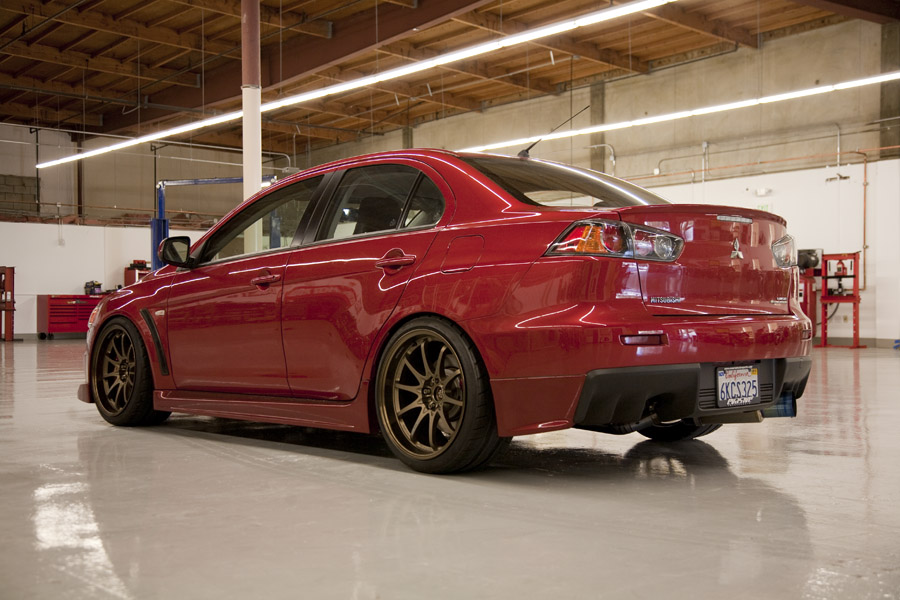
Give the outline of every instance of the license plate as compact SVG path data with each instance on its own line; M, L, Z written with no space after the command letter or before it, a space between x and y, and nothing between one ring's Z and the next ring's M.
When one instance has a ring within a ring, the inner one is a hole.
M738 367L717 367L717 407L734 407L754 404L758 404L760 400L758 377L758 368L754 366L742 366Z

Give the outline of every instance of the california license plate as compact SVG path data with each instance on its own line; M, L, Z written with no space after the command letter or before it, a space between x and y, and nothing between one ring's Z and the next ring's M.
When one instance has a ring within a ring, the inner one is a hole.
M758 375L758 368L754 366L741 366L737 367L717 367L717 407L735 407L760 403Z

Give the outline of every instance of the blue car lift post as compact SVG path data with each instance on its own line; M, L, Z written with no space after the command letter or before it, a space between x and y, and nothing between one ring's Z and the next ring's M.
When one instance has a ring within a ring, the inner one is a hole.
M161 180L156 184L157 198L156 216L151 219L151 245L152 269L156 270L164 266L157 256L157 250L161 242L169 236L169 221L165 217L165 188L171 186L205 185L214 184L243 183L243 177L192 179L178 180ZM274 175L264 175L262 179L263 183L273 183L278 177Z

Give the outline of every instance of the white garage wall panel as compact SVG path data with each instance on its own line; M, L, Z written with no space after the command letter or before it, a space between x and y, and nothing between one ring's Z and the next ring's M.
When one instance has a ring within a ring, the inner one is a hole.
M85 281L99 280L107 290L123 284L124 270L134 259L150 260L150 230L142 228L123 228L0 222L0 265L15 267L16 312L15 317L15 332L17 336L36 334L36 296L44 294L83 294ZM193 240L199 239L201 231L173 231L170 235L188 235Z
M861 251L863 247L863 165L855 164L710 181L703 183L656 187L652 189L669 200L681 204L716 204L766 210L787 219L789 232L795 237L800 248L821 248L827 253L844 253ZM867 273L860 308L862 337L891 341L900 337L900 254L900 244L897 233L900 229L900 160L889 160L868 165L867 220L868 267L860 268ZM852 321L845 323L843 318L853 319L850 306L840 306L829 324L829 337L852 337Z

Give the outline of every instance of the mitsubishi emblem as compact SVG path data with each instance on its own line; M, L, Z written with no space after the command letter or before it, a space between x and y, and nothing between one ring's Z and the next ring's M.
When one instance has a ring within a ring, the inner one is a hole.
M743 254L740 250L740 244L738 239L736 238L733 243L733 250L731 253L731 259L742 259L744 258Z

